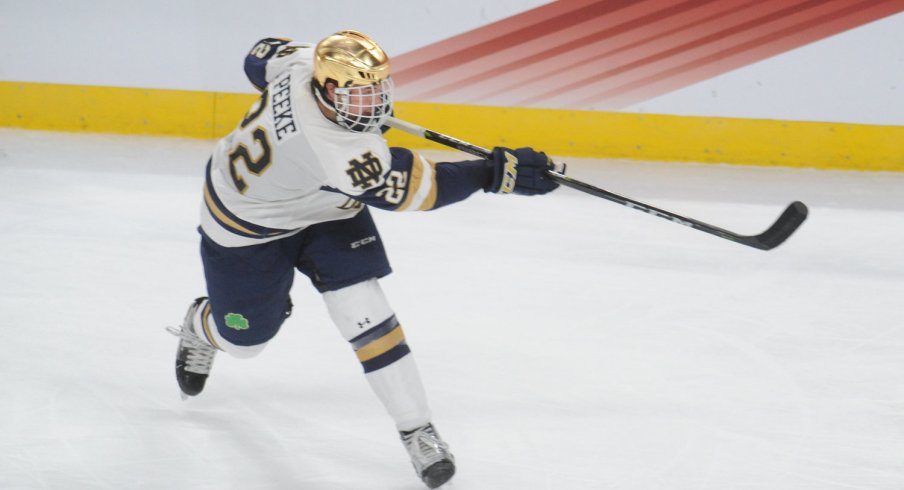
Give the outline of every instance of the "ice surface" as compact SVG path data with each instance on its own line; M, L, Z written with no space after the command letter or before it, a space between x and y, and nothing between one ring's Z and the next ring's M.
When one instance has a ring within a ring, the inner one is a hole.
M459 459L454 489L904 489L904 175L723 166L571 160L570 174L610 190L740 233L761 233L793 199L808 203L812 216L787 243L768 253L748 248L568 189L541 198L478 194L464 202L429 214L374 212L396 272L382 283L404 327L428 388L437 426ZM331 324L317 292L299 274L293 293L296 311L262 355L249 361L218 356L207 390L197 399L181 402L172 371L176 341L163 327L178 324L191 299L204 294L196 231L202 172L211 141L32 132L4 129L0 131L0 333L0 489L421 489L388 417L372 395L351 350Z

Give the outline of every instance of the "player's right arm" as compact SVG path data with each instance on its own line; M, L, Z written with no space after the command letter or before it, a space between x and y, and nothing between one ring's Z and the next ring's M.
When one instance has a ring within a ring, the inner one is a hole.
M434 162L409 149L395 147L390 149L389 155L376 151L370 151L357 158L348 160L348 166L340 173L334 167L331 177L332 186L325 186L323 190L342 193L362 203L382 209L394 211L424 211L436 209L465 199L478 190L495 193L514 193L528 195L544 194L557 188L558 184L547 178L545 172L550 164L546 154L529 148L510 149L506 148L495 148L490 159L452 162Z
M297 42L284 38L266 38L257 42L245 58L244 70L249 80L259 91L263 91L269 82L293 63L303 61L298 51L313 48L310 43Z

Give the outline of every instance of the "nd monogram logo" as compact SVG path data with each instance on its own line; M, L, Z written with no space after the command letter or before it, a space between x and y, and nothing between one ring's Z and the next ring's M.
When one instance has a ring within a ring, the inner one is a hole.
M349 160L349 167L346 171L352 181L352 185L364 189L369 188L379 182L383 170L380 160L371 152L367 152L358 159Z

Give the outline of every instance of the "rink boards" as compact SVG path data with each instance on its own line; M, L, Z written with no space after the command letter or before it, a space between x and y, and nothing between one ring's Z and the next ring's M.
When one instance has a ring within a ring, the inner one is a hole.
M397 101L396 117L485 146L532 146L560 156L759 165L847 170L904 171L904 126L713 117L682 116L613 112L515 108ZM227 134L254 101L254 94L88 86L21 82L0 82L0 126L29 129L214 138ZM386 134L391 145L424 148L433 144L395 131Z

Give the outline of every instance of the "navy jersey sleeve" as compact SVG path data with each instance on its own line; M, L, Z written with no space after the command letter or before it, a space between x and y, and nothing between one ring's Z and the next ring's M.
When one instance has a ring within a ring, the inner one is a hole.
M386 173L383 184L368 190L361 195L349 196L367 205L387 210L404 211L431 210L463 200L478 190L484 190L492 181L493 170L492 163L486 160L434 163L407 149L401 148L390 148L392 158L391 169Z
M259 41L255 45L246 56L244 64L244 70L249 80L258 90L263 91L266 87L268 82L266 78L266 69L268 61L276 54L280 47L290 44L291 40L282 38L266 38Z

